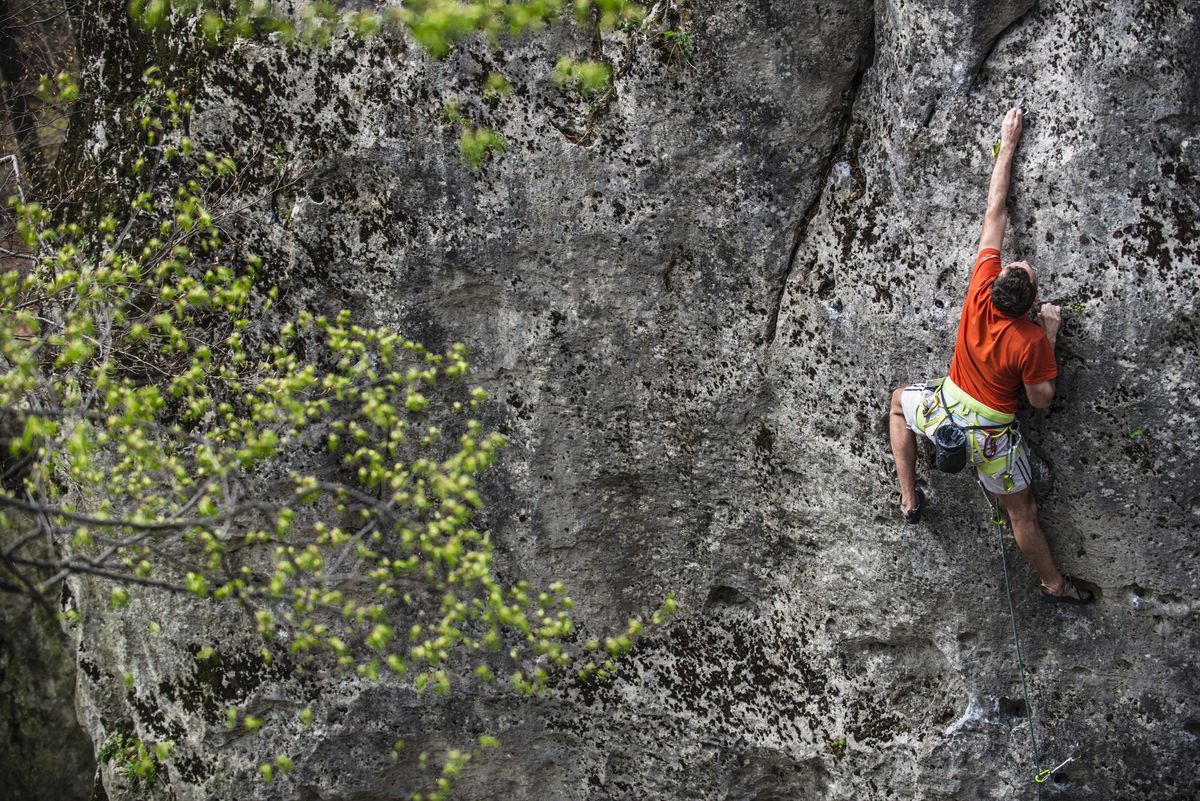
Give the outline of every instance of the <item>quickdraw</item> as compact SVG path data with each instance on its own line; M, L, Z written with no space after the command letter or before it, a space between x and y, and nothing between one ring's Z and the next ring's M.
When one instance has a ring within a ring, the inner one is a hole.
M990 522L994 525L1000 527L1004 526L1007 522L1007 516L997 497L987 489L981 480L977 479L977 483L981 490L991 510L991 517Z
M1036 775L1034 780L1039 784L1043 784L1052 774L1056 773L1074 761L1075 761L1075 756L1069 757L1063 762L1053 768L1041 771Z

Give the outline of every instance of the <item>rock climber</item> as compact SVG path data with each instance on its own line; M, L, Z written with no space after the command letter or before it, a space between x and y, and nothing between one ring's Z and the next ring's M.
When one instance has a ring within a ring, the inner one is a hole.
M960 321L949 377L894 390L888 424L901 494L901 511L908 523L919 523L925 496L916 483L917 432L933 439L938 428L951 422L964 430L969 463L975 466L981 484L998 498L1011 522L1016 542L1041 580L1042 601L1086 606L1096 599L1088 584L1060 572L1038 520L1027 448L1015 426L1014 414L1022 384L1032 407L1048 409L1055 394L1058 373L1053 349L1061 323L1061 308L1044 303L1034 319L1031 314L1038 292L1038 270L1022 260L1002 266L999 252L1007 221L1007 202L1013 159L1023 128L1023 110L1019 107L1008 110L1001 127L1001 143L990 180L987 208L978 251Z

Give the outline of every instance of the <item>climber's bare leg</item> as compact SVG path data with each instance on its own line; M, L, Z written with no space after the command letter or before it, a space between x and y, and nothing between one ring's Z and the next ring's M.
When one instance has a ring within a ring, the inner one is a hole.
M997 496L1009 517L1017 544L1035 571L1039 576L1042 584L1053 594L1060 594L1063 589L1064 577L1057 567L1044 533L1037 517L1038 508L1031 489L1027 487L1019 492Z
M915 509L919 506L916 483L916 470L917 444L915 434L908 428L901 403L901 398L904 388L893 391L889 419L889 433L901 494L901 503L902 511L907 512Z

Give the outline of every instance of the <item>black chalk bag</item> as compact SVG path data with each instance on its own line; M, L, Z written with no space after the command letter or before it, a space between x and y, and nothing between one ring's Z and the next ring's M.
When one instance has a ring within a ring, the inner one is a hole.
M935 463L938 470L947 473L959 473L967 463L967 435L965 431L949 420L947 420L935 430L933 439L936 451Z

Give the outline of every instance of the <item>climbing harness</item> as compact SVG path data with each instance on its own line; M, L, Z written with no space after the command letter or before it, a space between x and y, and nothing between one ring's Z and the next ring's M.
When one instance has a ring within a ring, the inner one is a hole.
M1001 440L1006 437L1019 438L1018 425L1014 415L997 411L975 400L956 386L948 376L936 382L934 392L917 408L916 423L923 430L934 429L932 438L936 449L935 465L940 472L957 473L970 462L986 475L1004 474L1006 487L1013 484L1010 474L1013 455L1021 445L1019 439L1009 442L1004 457L995 458ZM971 436L968 432L983 432L984 437ZM968 460L968 446L975 457ZM981 420L991 421L981 424Z
M1017 619L1010 582L1004 533L1004 526L1007 521L1007 517L997 497L986 489L981 480L976 480L991 508L991 523L996 527L1004 572L1005 587L1014 639L1019 676L1030 734L1033 762L1036 769L1040 764L1040 757L1031 703L1025 676L1026 672L1022 652ZM1075 760L1074 754L1054 768L1038 771L1033 778L1036 784L1036 798L1041 801L1041 790L1045 780Z

